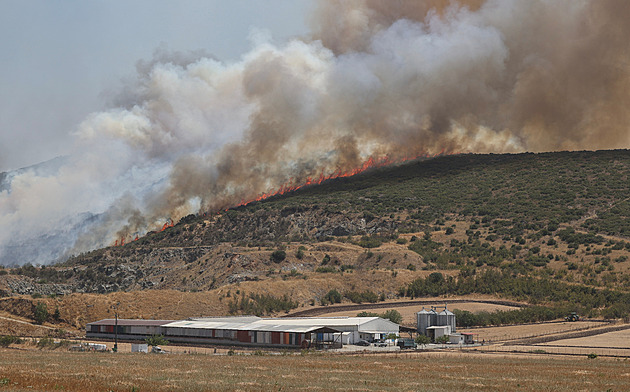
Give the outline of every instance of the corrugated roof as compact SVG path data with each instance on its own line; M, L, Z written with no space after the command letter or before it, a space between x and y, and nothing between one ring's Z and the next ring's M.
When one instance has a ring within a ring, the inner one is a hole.
M388 320L381 319L378 317L334 317L312 318L305 317L297 318L270 318L264 319L254 316L238 316L234 317L221 317L193 318L186 320L138 320L118 319L118 325L125 326L160 326L168 328L184 328L230 330L274 331L303 333L310 332L323 328L328 328L332 329L346 327L357 327L370 322L377 320L395 325L397 325ZM105 319L88 324L91 325L114 325L115 319Z
M196 318L192 317L187 320L193 321L216 322L252 322L257 321L263 319L257 316L233 316L229 317L202 317Z
M174 322L176 320L150 320L118 319L118 326L160 326ZM93 322L87 324L89 325L116 325L116 319L104 319Z
M230 330L278 331L289 332L309 332L322 327L329 327L331 328L349 326L356 326L379 319L378 317L340 317L318 318L278 318L266 319L256 318L252 321L247 317L235 317L231 318L206 318L177 321L169 323L164 327L195 328Z

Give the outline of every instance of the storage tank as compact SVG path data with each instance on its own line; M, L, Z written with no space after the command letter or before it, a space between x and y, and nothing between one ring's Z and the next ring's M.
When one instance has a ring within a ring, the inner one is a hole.
M456 332L456 317L454 313L449 311L446 308L445 311L447 314L447 325L449 325L451 326L451 330L453 333Z
M437 317L438 317L438 324L436 325L443 326L450 326L451 331L453 334L456 330L456 322L454 313L450 312L445 306L444 310L439 313Z
M434 326L438 325L437 316L438 314L436 310L432 307L430 311L429 310L430 316L430 323L429 321L430 326Z
M426 329L431 326L431 312L426 310L423 306L422 310L416 313L417 319L417 331L422 334L426 335Z
M444 326L448 325L448 321L447 316L446 309L437 314L437 326Z

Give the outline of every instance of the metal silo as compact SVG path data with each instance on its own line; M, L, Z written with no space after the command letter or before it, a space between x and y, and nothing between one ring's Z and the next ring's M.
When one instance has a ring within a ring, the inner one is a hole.
M436 325L443 326L450 326L451 333L454 333L456 330L456 322L454 313L450 312L445 305L445 306L444 310L439 313L438 314L438 324Z
M417 329L419 333L426 335L426 329L431 326L431 313L432 312L426 311L423 306L422 310L416 313L417 319Z
M451 328L451 333L455 333L456 331L456 318L454 313L452 312L451 312L445 308L444 312L446 313L447 323L446 325L449 325Z
M439 325L437 316L438 314L436 310L432 307L430 311L429 310L430 316L430 323L429 321L430 326L435 326Z
M443 326L448 325L448 322L446 310L443 310L437 314L437 326Z

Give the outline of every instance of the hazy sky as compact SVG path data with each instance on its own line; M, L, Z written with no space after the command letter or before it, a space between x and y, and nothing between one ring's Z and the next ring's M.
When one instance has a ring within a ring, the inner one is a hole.
M89 113L106 108L111 93L122 89L123 79L133 76L136 62L142 59L149 60L158 46L174 51L202 50L226 62L237 59L250 48L249 35L253 28L268 30L276 42L282 42L293 36L305 34L307 14L313 7L312 0L198 0L174 1L156 0L0 0L0 172L44 161L67 152L73 130Z

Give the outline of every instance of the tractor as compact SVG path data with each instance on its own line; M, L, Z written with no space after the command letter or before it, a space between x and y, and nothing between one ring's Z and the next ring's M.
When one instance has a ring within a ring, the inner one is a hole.
M571 314L565 317L565 320L571 322L580 321L580 317L576 312L572 312Z

